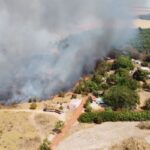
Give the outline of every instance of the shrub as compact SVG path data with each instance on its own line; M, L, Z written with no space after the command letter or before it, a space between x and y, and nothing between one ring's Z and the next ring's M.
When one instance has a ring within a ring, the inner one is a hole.
M34 101L32 104L31 102L30 109L32 109L33 110L37 108L37 105Z
M141 65L144 67L148 67L149 63L147 62L143 62Z
M145 81L147 79L147 75L150 74L146 71L144 71L140 69L138 69L138 70L134 72L133 77L135 80L141 81Z
M104 96L104 100L106 104L110 106L114 109L116 110L117 109L122 109L124 108L131 109L135 108L138 103L139 105L139 98L138 94L134 91L125 86L114 86L112 87L108 90L105 92Z
M83 93L87 93L92 92L99 89L98 85L94 82L90 80L85 81L86 80L81 81L77 87L76 86L75 93L79 94Z
M96 82L94 83L100 84L102 81L102 75L101 75L97 73L95 73L92 78L92 81Z
M76 93L75 95L74 93L71 98L72 99L76 99L77 97Z
M113 69L117 70L116 69L124 68L130 70L132 70L134 68L132 62L130 58L126 56L119 56L116 60L113 65Z
M144 61L149 62L150 62L150 54L149 54L145 56Z
M64 126L64 122L62 121L57 121L55 125L54 131L58 133L60 133L62 129Z
M121 77L129 78L129 71L128 70L123 68L120 68L116 70L115 74Z
M59 92L58 95L58 97L60 97L64 98L65 94L64 92Z
M112 67L113 66L105 61L101 61L103 62L97 62L95 69L97 75L98 74L100 78L100 75L105 76L106 74L106 72L110 71Z
M38 149L39 150L53 150L50 148L50 144L47 139L45 139Z
M135 112L129 111L106 111L102 112L93 112L85 113L81 114L81 115L78 120L83 123L94 123L92 122L98 123L112 121L114 122L119 121L146 121L150 120L150 111Z
M59 110L63 110L65 108L61 105L59 108Z

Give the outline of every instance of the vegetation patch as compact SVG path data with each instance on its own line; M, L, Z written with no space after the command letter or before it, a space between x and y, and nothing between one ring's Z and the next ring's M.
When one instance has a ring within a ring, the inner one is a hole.
M104 112L90 112L84 113L79 117L79 121L83 123L96 123L98 124L104 122L113 121L111 122L122 121L146 121L150 120L150 111L135 112L129 111L106 111Z

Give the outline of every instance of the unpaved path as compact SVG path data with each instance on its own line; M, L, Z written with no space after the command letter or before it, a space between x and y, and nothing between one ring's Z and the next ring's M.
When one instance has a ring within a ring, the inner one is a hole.
M0 111L7 112L19 112L17 113L22 112L24 112L38 114L46 114L52 116L54 116L60 120L65 121L65 114L63 113L64 114L59 114L51 112L45 112L42 110L37 110L23 109L0 109Z
M150 139L148 138L150 134L150 130L142 130L136 127L138 123L139 122L114 122L116 123L111 122L107 122L100 125L95 125L94 127L86 129L84 129L70 136L60 143L56 149L57 150L108 150L110 146L122 142L122 141L131 137L133 137L142 138L146 140ZM149 142L150 142L150 141L146 141Z
M66 123L64 128L63 128L61 133L55 136L53 140L52 141L51 147L54 149L64 138L67 134L68 134L69 130L72 126L73 125L75 124L81 113L82 113L84 104L86 103L87 97L84 97L79 107L74 111L72 116L70 120Z

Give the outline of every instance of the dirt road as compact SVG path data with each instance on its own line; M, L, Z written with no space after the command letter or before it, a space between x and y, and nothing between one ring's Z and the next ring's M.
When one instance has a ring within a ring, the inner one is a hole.
M69 131L69 130L72 126L75 122L76 124L76 122L83 110L83 107L86 102L87 98L88 97L84 97L79 107L74 111L72 116L70 120L67 122L66 122L65 126L62 130L62 132L55 137L52 141L52 142L51 146L54 150L56 146L62 141Z

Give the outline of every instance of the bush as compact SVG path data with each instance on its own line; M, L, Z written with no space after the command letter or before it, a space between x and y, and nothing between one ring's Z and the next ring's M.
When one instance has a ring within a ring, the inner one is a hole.
M124 108L131 109L135 108L138 103L139 105L139 98L138 94L134 91L125 86L114 86L112 87L108 90L105 92L104 96L104 100L106 104L110 106L114 109L116 110L117 109L122 109Z
M144 67L148 67L149 63L147 62L143 62L141 65Z
M130 58L126 56L119 56L116 60L113 65L113 69L116 69L114 70L122 68L126 69L131 70L134 68L132 62Z
M102 77L103 79L102 75L101 75L97 73L95 73L92 78L92 81L98 84L102 83Z
M53 150L50 148L50 144L47 139L45 139L38 149L39 150Z
M62 129L64 126L64 122L62 121L57 121L55 125L54 131L58 133L60 133Z
M32 104L31 102L30 109L32 109L33 110L37 108L37 105L34 101Z
M85 80L81 81L77 87L76 86L75 93L79 94L84 93L89 93L99 89L98 85L94 82L90 80Z
M77 97L76 93L75 95L74 93L71 98L72 99L76 99Z
M144 71L140 69L138 69L138 70L134 72L133 77L135 80L140 81L145 81L147 79L147 75L150 74L146 71Z
M149 62L150 62L150 54L149 54L145 56L144 61Z
M112 122L121 121L146 121L150 120L150 111L135 112L127 111L120 111L122 112L116 111L105 111L103 112L93 112L85 113L81 114L81 115L78 120L83 123L98 123L112 121Z
M64 92L59 92L58 95L58 97L60 97L64 98L65 94Z
M101 76L105 76L107 71L107 72L111 70L112 66L111 64L107 63L106 61L102 61L102 62L97 62L96 67L95 67L96 75L98 75L99 77L98 77L99 79L98 80L100 79ZM102 75L100 76L100 75Z

